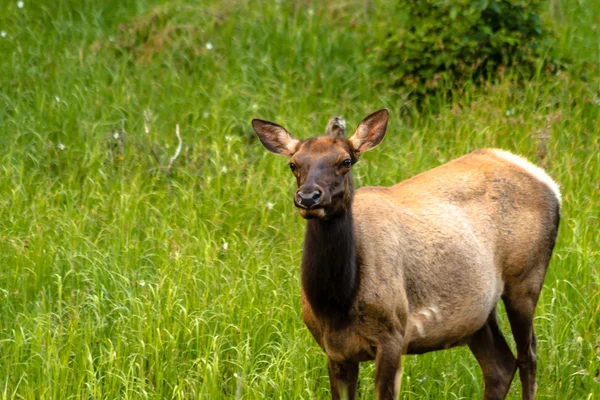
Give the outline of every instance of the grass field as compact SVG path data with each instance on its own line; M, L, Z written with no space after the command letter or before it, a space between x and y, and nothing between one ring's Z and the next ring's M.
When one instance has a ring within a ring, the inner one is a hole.
M284 159L267 153L254 138L249 122L254 117L275 120L303 139L322 132L329 117L342 114L353 128L366 114L386 106L393 112L385 141L361 160L354 174L358 185L390 185L480 147L503 147L546 167L562 188L564 203L559 239L536 314L539 399L600 399L600 69L600 4L595 0L552 0L544 18L557 29L556 52L572 60L572 67L559 74L518 85L509 77L482 88L464 87L434 111L418 109L379 83L385 80L370 64L369 49L377 35L372 23L386 17L387 2L252 2L241 0L182 2L62 0L7 1L0 3L0 394L3 399L135 398L181 398L310 399L327 397L329 388L325 358L301 321L299 271L304 221L294 209L291 196L295 183ZM404 358L403 399L480 399L484 389L479 368L467 348ZM360 373L361 398L373 398L374 365L364 363ZM168 167L177 147L176 124L184 142L178 158ZM509 398L520 398L520 386L516 377ZM502 314L502 325L509 338L508 324Z

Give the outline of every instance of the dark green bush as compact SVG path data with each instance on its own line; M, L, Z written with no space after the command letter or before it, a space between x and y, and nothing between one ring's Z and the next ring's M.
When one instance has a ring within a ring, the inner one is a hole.
M417 94L427 94L441 87L448 88L448 81L453 85L461 85L466 79L478 82L491 78L509 68L526 77L535 73L540 66L552 70L556 64L546 57L550 33L542 25L539 15L543 0L400 0L396 16L400 16L399 23L389 25L385 40L374 49L379 65L389 73L395 86L404 87Z

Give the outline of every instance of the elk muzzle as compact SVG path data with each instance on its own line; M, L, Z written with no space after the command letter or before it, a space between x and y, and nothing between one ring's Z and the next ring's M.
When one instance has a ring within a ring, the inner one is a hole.
M295 204L297 207L309 209L314 207L318 205L322 202L323 196L323 191L319 188L315 187L309 188L301 187L303 188L298 189L295 195Z

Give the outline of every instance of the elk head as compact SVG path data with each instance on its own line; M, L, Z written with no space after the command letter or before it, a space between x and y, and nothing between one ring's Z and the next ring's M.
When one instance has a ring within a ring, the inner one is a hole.
M381 142L385 135L389 114L388 109L382 109L370 115L361 121L351 138L344 138L345 122L339 117L333 118L329 123L326 134L303 141L296 138L280 125L259 119L252 119L252 125L263 146L271 152L290 157L289 166L296 178L298 187L294 195L294 202L300 213L305 219L316 218L325 220L344 213L351 205L354 189L351 173L351 169L362 153L375 147Z

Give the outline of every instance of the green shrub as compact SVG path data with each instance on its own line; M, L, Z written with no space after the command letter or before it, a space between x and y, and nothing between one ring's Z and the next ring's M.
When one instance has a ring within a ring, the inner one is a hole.
M550 32L542 26L539 15L543 0L400 0L397 15L405 18L404 23L389 24L384 41L374 49L379 65L388 72L395 86L406 88L417 94L427 94L441 87L447 88L447 82L457 86L467 80L478 82L491 78L510 67L526 77L535 73L540 66L552 70L556 64L546 57Z

